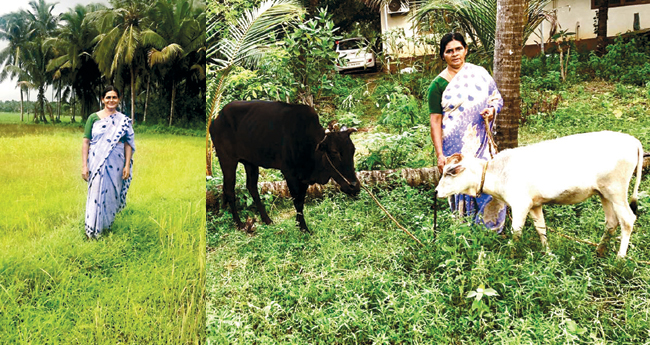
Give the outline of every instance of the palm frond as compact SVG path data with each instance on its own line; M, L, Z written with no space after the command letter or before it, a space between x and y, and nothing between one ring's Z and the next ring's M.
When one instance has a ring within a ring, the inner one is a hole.
M463 33L467 35L477 46L476 48L488 56L493 56L494 43L496 26L497 0L425 0L420 2L417 10L412 19L417 23L424 22L431 13L442 13L456 23ZM530 35L536 29L543 20L552 18L544 9L552 0L529 0L524 26L524 37L523 42L525 43Z
M216 44L208 46L207 57L216 64L218 70L222 70L234 65L255 66L260 58L260 47L265 46L270 34L280 29L281 25L294 18L305 10L295 0L270 0L264 2L257 8L246 12L238 19L236 24L229 27L228 35ZM211 42L216 32L210 32L206 41ZM217 23L211 23L210 27L214 29Z

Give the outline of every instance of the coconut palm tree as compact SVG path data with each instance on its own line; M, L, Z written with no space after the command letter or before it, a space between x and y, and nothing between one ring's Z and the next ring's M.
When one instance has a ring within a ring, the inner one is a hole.
M97 86L101 85L101 75L96 62L91 58L94 46L93 41L99 33L94 25L85 20L88 14L100 10L105 10L105 6L99 4L85 5L79 5L60 16L62 24L55 36L45 40L44 45L53 48L56 53L56 57L49 61L47 67L48 71L54 71L54 77L60 80L61 75L67 73L72 88L82 106L82 119L86 119L95 108L97 96L95 92Z
M0 39L8 41L7 47L0 51L0 65L4 66L0 72L0 82L5 81L7 78L12 79L17 78L21 81L20 77L24 74L21 68L23 59L23 50L25 45L30 39L30 31L28 27L28 23L24 13L18 12L13 12L0 17ZM24 121L24 106L23 95L26 83L18 83L17 85L20 89L20 102L21 122Z
M191 64L188 58L190 54L197 51L205 46L205 14L202 7L195 6L193 0L158 0L152 12L155 24L153 28L143 31L142 37L145 46L152 46L147 55L150 68L157 66L166 68L164 75L171 86L171 100L169 120L169 126L172 124L177 86L189 76Z
M52 14L55 3L48 3L43 0L29 1L30 10L22 12L27 19L32 35L30 35L30 41L25 44L23 66L25 72L30 81L38 91L37 100L37 105L35 111L41 115L39 119L36 115L33 119L46 122L45 113L45 104L46 100L45 93L48 83L52 80L51 73L47 71L47 64L52 57L52 49L43 45L44 40L53 33L57 26L58 18Z
M93 56L98 63L100 71L112 81L117 77L121 77L121 69L127 69L130 80L131 106L131 118L135 121L136 71L138 60L138 54L143 54L141 50L143 46L142 32L150 27L151 21L148 15L151 5L147 0L117 0L113 2L114 8L101 10L88 14L89 21L98 25L100 34L95 39L96 45Z
M211 19L208 25L206 34L207 52L206 57L211 66L207 67L210 75L210 70L214 71L215 79L210 82L206 95L207 129L209 129L212 119L217 116L226 78L234 66L244 66L252 69L257 65L264 52L270 43L270 34L279 30L283 24L296 18L304 9L299 3L292 0L267 0L258 7L247 11L239 18L237 24L231 24L223 37L223 24L216 19ZM211 176L212 149L208 131L206 129L206 149L207 175Z

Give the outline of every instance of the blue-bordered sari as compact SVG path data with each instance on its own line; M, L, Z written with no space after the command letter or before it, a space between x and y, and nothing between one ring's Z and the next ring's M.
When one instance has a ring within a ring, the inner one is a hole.
M93 125L88 158L89 175L85 222L85 231L89 238L98 238L104 229L110 228L116 215L126 205L126 197L132 178L133 159L130 165L131 170L128 179L122 180L123 169L125 165L125 143L131 146L134 153L135 149L132 121L125 115L119 112L102 119L95 121Z
M443 138L442 143L444 156L448 157L455 153L461 153L465 156L473 156L485 160L490 159L490 145L487 134L485 123L480 113L484 108L493 107L499 113L503 105L503 100L492 77L484 68L466 62L461 69L450 82L442 94L442 100L443 118L442 122ZM506 212L506 205L493 199L490 195L484 194L476 198L462 194L458 194L449 198L450 205L453 211L458 211L461 216L473 216L476 222L500 233L503 228ZM493 131L494 121L491 121L489 130Z

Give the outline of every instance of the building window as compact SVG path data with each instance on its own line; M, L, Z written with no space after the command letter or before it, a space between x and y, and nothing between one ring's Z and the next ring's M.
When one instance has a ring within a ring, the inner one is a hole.
M602 1L608 1L609 5L610 8L615 7L626 6L637 5L646 4L650 4L650 0L591 0L591 9L598 9Z

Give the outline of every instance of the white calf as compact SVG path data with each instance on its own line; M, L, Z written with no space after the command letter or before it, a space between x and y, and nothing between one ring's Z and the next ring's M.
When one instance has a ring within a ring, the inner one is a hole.
M629 135L615 132L605 131L573 135L522 147L501 151L490 162L456 154L449 157L436 190L440 198L456 194L466 194L474 196L483 192L507 203L512 208L513 238L519 241L526 216L530 214L545 250L549 250L546 238L546 230L542 207L545 203L572 204L581 202L597 193L601 198L606 220L606 230L597 249L599 256L604 255L610 238L620 223L622 235L618 258L625 257L634 222L643 162L643 148L639 140ZM636 167L636 179L630 205L627 202L628 186Z

